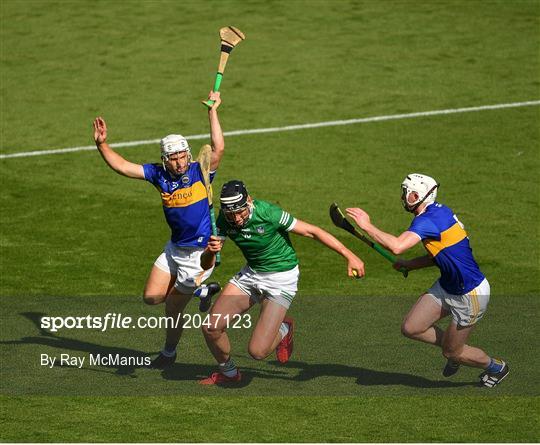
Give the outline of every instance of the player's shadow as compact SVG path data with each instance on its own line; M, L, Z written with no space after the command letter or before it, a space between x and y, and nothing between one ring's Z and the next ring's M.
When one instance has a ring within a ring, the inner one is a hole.
M182 363L177 362L165 369L161 373L162 377L167 380L184 381L198 381L209 376L209 373L213 371L212 366ZM289 373L285 370L275 369L271 368L265 369L261 369L245 366L241 366L242 380L236 384L230 383L222 386L227 389L242 388L248 386L254 378L261 378L265 379L270 378L287 380L291 380Z
M0 341L0 344L20 345L29 344L33 344L47 346L60 349L63 351L74 351L97 355L106 356L110 354L114 356L127 357L132 357L138 363L143 363L144 358L149 356L142 351L123 347L107 346L66 337L62 337L41 328L40 319L47 314L36 312L22 312L21 315L33 322L36 327L39 331L39 336L30 336L24 337L19 340ZM103 368L115 369L112 372L104 369L88 368L83 369L96 372L113 373L117 375L123 376L127 375L136 379L135 370L144 367L144 365L103 365ZM55 366L72 367L68 365L62 365L56 362Z
M446 388L476 385L478 382L456 382L445 380L431 380L420 376L399 372L390 372L330 363L309 363L298 361L289 361L285 366L276 361L269 361L264 368L242 367L243 378L239 384L227 386L232 389L248 386L254 378L283 380L290 381L308 381L321 377L356 378L356 383L361 386L390 385L397 385L424 388ZM24 337L19 340L0 341L0 344L9 344L13 345L34 344L57 348L63 351L74 351L105 356L109 355L124 357L133 357L140 363L148 354L139 350L128 348L112 346L106 346L99 344L56 335L41 328L40 319L47 314L36 312L22 312L21 315L33 322L39 332L39 336L32 336ZM161 372L162 378L168 380L189 381L197 381L207 376L211 368L206 364L196 364L176 363ZM147 367L143 365L116 365L110 364L99 369L95 368L83 368L90 371L108 373L136 378L136 369ZM291 375L291 370L299 370L295 375Z
M382 371L359 367L327 363L321 364L296 361L290 361L283 365L276 361L271 361L270 364L289 369L299 369L298 375L290 379L294 381L306 381L321 377L333 377L356 378L356 384L363 386L369 386L384 385L382 386L396 385L423 388L450 388L477 385L477 382L455 382L447 380L432 380L416 375L399 372L394 372Z
M47 314L36 312L23 312L19 314L32 322L39 331L39 336L29 336L16 340L0 341L0 344L11 345L21 345L30 344L47 346L60 349L64 353L75 351L79 353L107 355L126 357L133 357L140 363L148 354L139 350L124 347L108 346L57 335L41 328L41 318ZM176 363L161 371L162 378L169 380L197 381L206 377L212 369L212 365L206 364L196 364ZM108 364L98 368L83 367L84 370L101 373L109 373L136 378L136 369L146 369L147 365L116 365ZM230 386L235 388L246 386L250 383L253 377L252 373L248 372L239 384ZM54 365L71 368L76 366L56 364ZM157 372L156 369L150 372Z
M148 354L139 350L124 347L108 346L67 337L63 337L41 328L41 318L47 314L39 312L23 312L19 314L32 321L40 335L24 337L18 340L0 341L0 344L9 345L24 345L28 344L41 345L59 349L64 353L71 351L82 353L106 356L110 355L115 356L135 358L140 364ZM162 378L167 380L190 381L196 382L208 376L212 369L212 365L207 364L177 363L159 372ZM136 369L147 368L147 365L122 365L111 364L98 367L87 367L81 368L87 371L112 374L137 378ZM237 384L226 386L232 388L238 388L248 386L253 378L268 376L268 373L259 370L246 367L242 381ZM58 360L55 366L70 368L75 366L58 364ZM270 371L270 374L278 375L283 371Z

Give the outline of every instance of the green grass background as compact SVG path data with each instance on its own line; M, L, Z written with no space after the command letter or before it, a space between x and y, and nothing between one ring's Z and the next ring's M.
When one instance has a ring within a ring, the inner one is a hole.
M317 224L337 235L366 261L366 280L347 280L342 259L310 240L294 238L302 269L300 290L291 312L299 320L296 352L289 366L249 360L245 351L249 331L231 333L239 363L247 371L249 385L233 390L200 387L194 382L214 366L198 331L185 332L177 365L167 372L110 368L45 370L37 366L40 353L119 351L157 352L162 344L160 331L112 332L64 331L50 337L35 326L35 314L65 315L104 314L112 309L126 314L159 315L162 309L142 306L140 295L150 267L169 235L154 188L113 174L94 151L1 160L1 412L3 441L168 441L429 442L433 441L538 442L538 326L539 108L533 107L501 110L227 138L226 154L216 180L216 190L226 179L243 178L254 196L276 202L298 217ZM177 131L189 136L209 131L201 101L211 86L218 59L217 29L231 23L246 32L247 40L233 53L224 78L221 118L225 131L539 99L539 2L355 2L351 1L65 2L3 0L1 7L1 153L92 145L91 122L97 114L107 118L111 142L154 139ZM465 369L448 383L439 374L444 361L436 349L401 338L398 328L403 314L438 275L434 269L412 273L406 281L380 257L332 227L326 213L330 202L364 207L381 228L399 234L411 219L399 206L399 182L412 170L429 174L441 181L440 200L455 209L468 230L477 260L490 280L493 296L488 312L471 341L508 360L513 370L504 384L490 392L473 386L478 371ZM229 243L214 277L223 283L243 265L239 252ZM118 150L134 162L154 162L160 158L157 145Z

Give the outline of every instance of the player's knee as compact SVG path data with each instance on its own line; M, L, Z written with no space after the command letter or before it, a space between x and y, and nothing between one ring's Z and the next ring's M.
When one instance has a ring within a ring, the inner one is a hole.
M213 329L209 326L207 326L203 325L202 327L201 325L201 330L204 336L206 337L210 337L213 331L210 329Z
M411 323L410 323L406 320L402 323L401 328L401 334L408 338L415 338L419 333L417 328Z
M163 297L161 296L153 295L149 295L145 294L144 296L143 294L143 302L148 305L155 305L160 303L163 301Z
M268 352L266 349L256 345L249 345L248 350L248 352L253 359L258 360L263 360L268 356Z
M222 331L218 330L217 326L210 324L207 325L202 325L201 328L204 336L208 338L215 337Z
M228 323L228 316L223 316L219 313L210 312L208 316L208 322L205 321L202 325L203 333L220 335L226 331L229 326Z

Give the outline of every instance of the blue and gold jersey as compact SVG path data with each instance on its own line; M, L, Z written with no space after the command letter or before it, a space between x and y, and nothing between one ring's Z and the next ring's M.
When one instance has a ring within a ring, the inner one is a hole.
M145 179L153 184L160 193L165 217L171 229L171 241L178 247L195 246L206 246L211 232L211 225L207 193L204 183L199 163L193 161L185 174L180 177L173 177L159 164L143 164ZM211 173L209 180L213 181L214 173Z
M451 209L439 203L433 203L427 207L423 213L415 217L408 230L419 235L426 249L433 257L441 272L440 284L447 292L456 295L464 295L478 286L485 278L474 259L467 234L463 226Z

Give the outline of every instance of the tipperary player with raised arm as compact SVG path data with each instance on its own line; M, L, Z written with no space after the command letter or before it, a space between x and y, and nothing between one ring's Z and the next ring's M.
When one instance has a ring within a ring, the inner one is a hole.
M191 149L186 138L177 134L171 134L161 140L161 164L150 163L142 165L130 162L111 149L107 142L107 127L103 118L97 117L93 122L95 143L102 157L109 167L121 175L150 182L160 194L166 220L171 230L171 238L153 265L145 286L143 297L145 303L153 305L165 302L165 314L175 320L181 319L183 310L195 292L215 293L219 291L219 284L210 282L207 286L200 284L210 276L212 269L202 270L200 263L200 257L208 242L211 232L211 222L207 191L199 163L192 160ZM208 97L215 102L208 111L212 149L210 181L212 180L224 152L224 139L217 112L221 101L219 92L211 92ZM152 362L151 367L161 369L174 363L176 356L176 350L182 331L182 323L177 323L178 326L167 326L165 345L159 355Z

